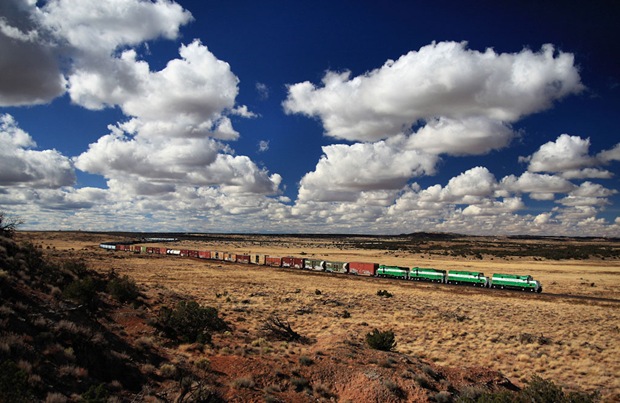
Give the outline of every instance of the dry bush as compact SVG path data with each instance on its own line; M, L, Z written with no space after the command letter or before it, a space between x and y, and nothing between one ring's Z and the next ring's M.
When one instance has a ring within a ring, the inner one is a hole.
M289 341L301 341L302 337L300 334L293 330L289 322L281 320L278 316L272 315L264 322L261 330L266 333L267 336L278 340Z

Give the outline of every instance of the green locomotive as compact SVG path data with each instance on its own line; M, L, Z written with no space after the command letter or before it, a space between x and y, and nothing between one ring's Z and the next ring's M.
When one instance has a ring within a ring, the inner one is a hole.
M539 281L533 279L531 275L527 275L501 274L493 274L491 282L491 288L502 288L515 289L540 293L542 292L542 287Z
M446 282L449 284L464 284L468 285L484 287L484 288L489 287L490 283L489 277L485 276L484 273L479 272L461 271L450 270L447 274Z
M384 265L380 265L376 272L376 276L379 277L406 279L408 278L409 269L405 267L393 266Z
M413 267L409 272L409 280L420 281L427 281L434 282L445 283L446 279L446 271L432 268L425 268Z

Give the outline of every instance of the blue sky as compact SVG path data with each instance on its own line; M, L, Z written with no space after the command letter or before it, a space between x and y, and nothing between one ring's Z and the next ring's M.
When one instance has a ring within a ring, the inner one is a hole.
M0 210L25 220L24 228L147 231L369 233L392 234L426 231L503 234L620 236L619 184L620 150L616 120L620 109L619 8L614 2L457 2L275 1L253 2L101 0L97 2L10 0L0 5Z

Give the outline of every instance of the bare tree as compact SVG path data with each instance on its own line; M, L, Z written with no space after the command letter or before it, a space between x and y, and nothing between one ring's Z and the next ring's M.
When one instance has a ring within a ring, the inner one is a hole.
M7 216L4 212L0 212L0 235L5 237L12 238L18 226L23 224L23 220L18 218L12 217Z

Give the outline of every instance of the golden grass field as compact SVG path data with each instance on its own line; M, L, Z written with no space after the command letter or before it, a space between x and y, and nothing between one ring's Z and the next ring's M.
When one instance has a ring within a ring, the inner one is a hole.
M90 267L102 272L114 269L117 273L130 276L153 294L162 287L192 297L201 303L218 308L227 322L234 324L233 334L217 335L214 354L235 354L246 348L259 348L263 355L310 354L318 350L329 351L335 340L362 340L371 329L393 329L396 335L398 352L425 359L443 367L484 367L500 371L514 383L520 385L534 374L550 379L566 388L600 392L605 401L620 401L620 258L554 261L524 257L483 259L376 250L348 250L332 239L279 238L278 242L267 242L262 238L239 237L238 241L182 241L165 245L170 248L208 250L286 256L322 257L329 260L378 262L388 264L482 271L489 275L494 272L530 274L543 283L544 291L540 294L356 277L311 272L292 269L279 269L196 259L104 251L97 246L102 241L120 241L126 238L106 234L23 232L18 236L40 246L47 252L86 260ZM315 344L291 346L286 343L265 341L260 335L260 325L273 313L289 321L294 329L304 336L315 340ZM385 299L376 294L379 289L388 290L394 297ZM341 318L345 311L351 314L349 318ZM243 340L232 336L243 334Z

